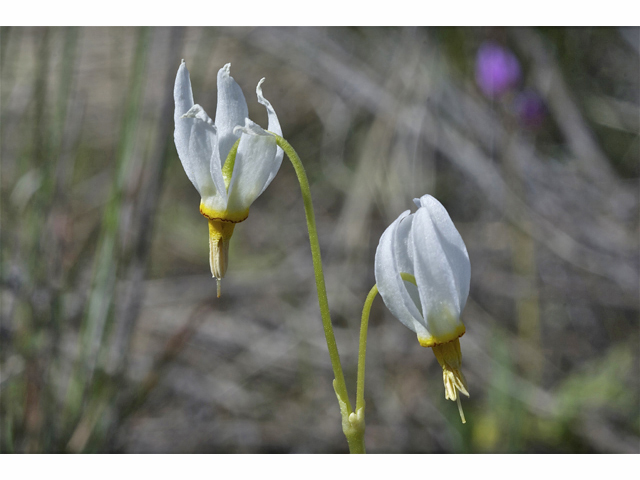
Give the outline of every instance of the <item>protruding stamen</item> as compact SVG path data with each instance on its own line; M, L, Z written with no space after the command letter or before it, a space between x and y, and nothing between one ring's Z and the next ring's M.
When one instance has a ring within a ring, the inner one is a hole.
M460 396L457 396L457 402L458 408L462 423L465 424L466 422L466 421L462 407L461 403Z
M220 298L221 296L221 279L219 278L216 279L217 283L217 298Z
M225 276L228 264L228 255L230 239L233 233L235 223L217 221L209 219L209 235L210 257L210 264L212 276L218 280L218 296L220 296L220 285L219 280Z
M466 423L460 400L460 393L469 396L466 381L461 371L461 353L459 339L454 340L443 344L435 345L432 349L443 370L443 380L445 388L445 398L453 401L457 401L462 423Z

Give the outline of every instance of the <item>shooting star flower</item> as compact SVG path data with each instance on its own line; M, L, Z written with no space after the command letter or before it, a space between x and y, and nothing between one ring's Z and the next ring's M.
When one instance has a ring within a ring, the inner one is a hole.
M459 339L466 331L459 317L468 299L470 283L470 263L465 244L444 207L433 196L425 195L419 199L414 200L419 209L413 214L406 210L387 228L381 237L375 256L375 276L379 292L385 304L392 314L416 334L421 345L432 349L443 370L443 377L446 398L457 402L461 418L465 422L458 393L469 396L465 379L461 371L461 353Z
M250 206L264 191L278 172L283 158L283 150L277 147L275 137L250 120L246 101L240 87L230 75L230 63L220 69L217 76L217 106L214 122L200 105L194 103L189 73L183 60L178 70L174 88L175 109L174 113L175 127L174 138L179 158L188 177L201 196L200 213L208 219L209 226L210 264L212 276L218 280L218 296L220 296L220 280L227 270L229 242L236 224L245 220L248 216ZM268 130L282 136L281 128L274 109L262 93L263 78L258 84L256 90L258 102L266 107L268 115Z
M520 63L514 54L506 48L494 42L486 42L479 48L476 59L476 82L483 94L490 98L496 98L501 96L512 89L519 82L521 75Z

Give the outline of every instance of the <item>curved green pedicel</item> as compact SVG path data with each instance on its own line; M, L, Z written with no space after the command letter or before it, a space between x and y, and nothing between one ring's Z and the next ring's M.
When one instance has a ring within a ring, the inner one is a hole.
M356 423L350 431L351 437L350 444L361 446L363 454L364 452L364 433L365 429L364 410L365 405L364 396L365 371L368 325L371 307L374 300L378 294L378 288L376 283L371 289L365 301L362 312L359 342L357 380L356 403L356 414L351 415L357 415L357 424L350 415L351 423ZM415 277L407 273L401 273L400 275L403 280L411 283L417 286ZM345 421L343 412L343 431Z
M299 181L304 205L317 290L319 305L323 327L335 378L334 387L340 406L343 422L343 431L348 442L351 453L365 453L363 438L364 430L364 424L363 411L354 413L350 403L331 320L322 265L317 231L309 184L303 165L299 157L291 145L279 135L269 131L276 139L276 143L287 155L293 166Z
M363 308L361 320L361 325L359 343L358 366L357 385L356 412L364 407L364 383L365 365L367 341L368 324L371 307L374 300L379 292L376 284L371 289L365 301ZM407 273L401 273L400 275L403 280L411 283L417 286L415 277Z
M235 161L240 139L238 139L234 144L231 149L228 155L222 168L222 172L223 178L227 192L228 192L233 172Z

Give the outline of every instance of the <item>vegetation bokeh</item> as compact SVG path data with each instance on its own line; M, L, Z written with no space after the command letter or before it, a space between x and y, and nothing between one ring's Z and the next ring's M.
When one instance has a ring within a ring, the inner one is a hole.
M237 226L231 244L230 265L219 300L209 271L207 222L198 212L199 196L184 173L173 144L173 82L182 57L190 68L195 100L214 116L217 72L226 62L246 95L251 118L266 127L266 113L255 97L255 85L265 76L264 92L278 114L285 135L304 161L311 183L333 321L350 392L354 396L359 322L363 301L374 282L373 259L381 232L420 195L431 193L445 205L466 243L472 265L471 294L463 316L468 331L461 340L464 370L472 397L463 400L468 424L461 425L455 405L445 400L440 367L432 354L376 300L371 313L366 379L366 442L369 453L486 452L640 452L639 224L640 30L627 28L3 28L0 32L1 211L0 452L151 452L308 453L347 452L319 313L303 208L295 174L286 159L276 179L252 207L248 220ZM521 68L516 82L499 95L487 97L476 81L476 55L487 42L514 54Z

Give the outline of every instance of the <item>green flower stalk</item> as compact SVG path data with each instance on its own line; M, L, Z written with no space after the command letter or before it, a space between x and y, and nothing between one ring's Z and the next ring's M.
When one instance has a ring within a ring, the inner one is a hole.
M351 453L365 453L363 437L364 431L364 409L358 409L354 412L349 401L348 394L331 320L322 265L320 250L310 189L306 173L298 155L290 144L279 135L274 134L278 146L284 150L291 162L297 175L301 190L307 223L319 304L324 331L335 378L333 384L341 410L343 431L346 437Z

